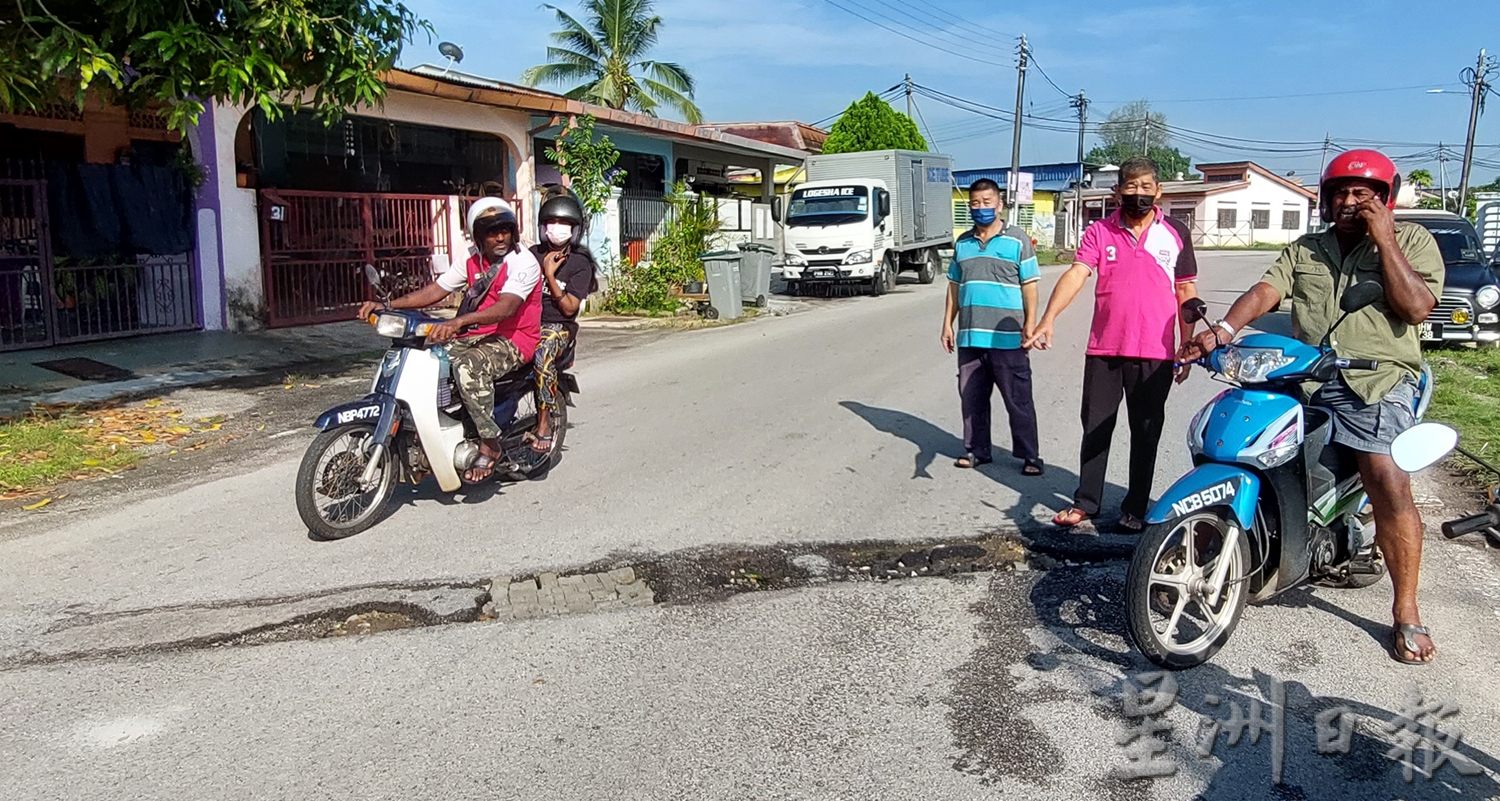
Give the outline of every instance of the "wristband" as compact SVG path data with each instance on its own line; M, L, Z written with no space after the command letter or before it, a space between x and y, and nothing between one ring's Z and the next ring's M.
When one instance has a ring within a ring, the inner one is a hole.
M1231 337L1235 336L1237 330L1225 320L1222 319L1215 322L1212 327L1221 328Z

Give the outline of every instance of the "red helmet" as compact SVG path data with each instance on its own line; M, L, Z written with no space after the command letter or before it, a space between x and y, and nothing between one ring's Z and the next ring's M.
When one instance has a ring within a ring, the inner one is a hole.
M1378 151L1366 149L1356 149L1339 154L1328 163L1322 175L1320 185L1320 208L1326 220L1328 216L1330 185L1345 179L1357 178L1372 181L1383 185L1387 207L1394 209L1401 182L1401 175L1393 161Z

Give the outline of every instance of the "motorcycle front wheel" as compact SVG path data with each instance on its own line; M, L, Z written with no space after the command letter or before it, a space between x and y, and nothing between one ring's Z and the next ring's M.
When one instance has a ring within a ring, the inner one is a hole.
M376 522L393 494L396 475L394 457L389 449L382 450L374 479L369 486L362 486L361 479L374 453L374 425L361 423L332 428L317 435L303 457L296 481L295 498L299 515L312 533L323 539L341 539L366 530Z
M1126 590L1127 628L1137 648L1152 662L1168 669L1185 669L1204 664L1227 642L1238 622L1247 599L1246 577L1249 566L1249 544L1244 532L1232 523L1227 509L1217 507L1147 527L1138 541L1127 573ZM1219 590L1212 589L1219 577Z

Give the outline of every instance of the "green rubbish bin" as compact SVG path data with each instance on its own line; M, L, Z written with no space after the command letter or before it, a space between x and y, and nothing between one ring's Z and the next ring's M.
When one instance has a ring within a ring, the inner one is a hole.
M774 248L766 244L757 242L745 242L738 246L741 256L739 267L740 289L743 302L763 309L769 305L771 272L775 252Z
M710 319L737 319L743 315L739 272L742 255L736 251L723 250L702 254L698 257L703 262L710 302L706 315Z

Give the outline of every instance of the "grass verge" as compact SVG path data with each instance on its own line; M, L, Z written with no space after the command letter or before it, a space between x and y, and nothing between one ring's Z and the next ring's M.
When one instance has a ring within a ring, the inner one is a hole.
M163 407L158 399L134 406L87 409L69 408L40 408L25 416L0 422L0 500L11 500L42 494L60 483L115 473L135 466L153 450L165 450L186 436L217 430L223 425L221 418L204 418L189 424L181 420L182 412Z
M1447 423L1458 429L1464 447L1493 461L1500 456L1500 348L1486 348L1472 350L1457 348L1427 352L1426 357L1436 376L1435 394L1427 418Z

